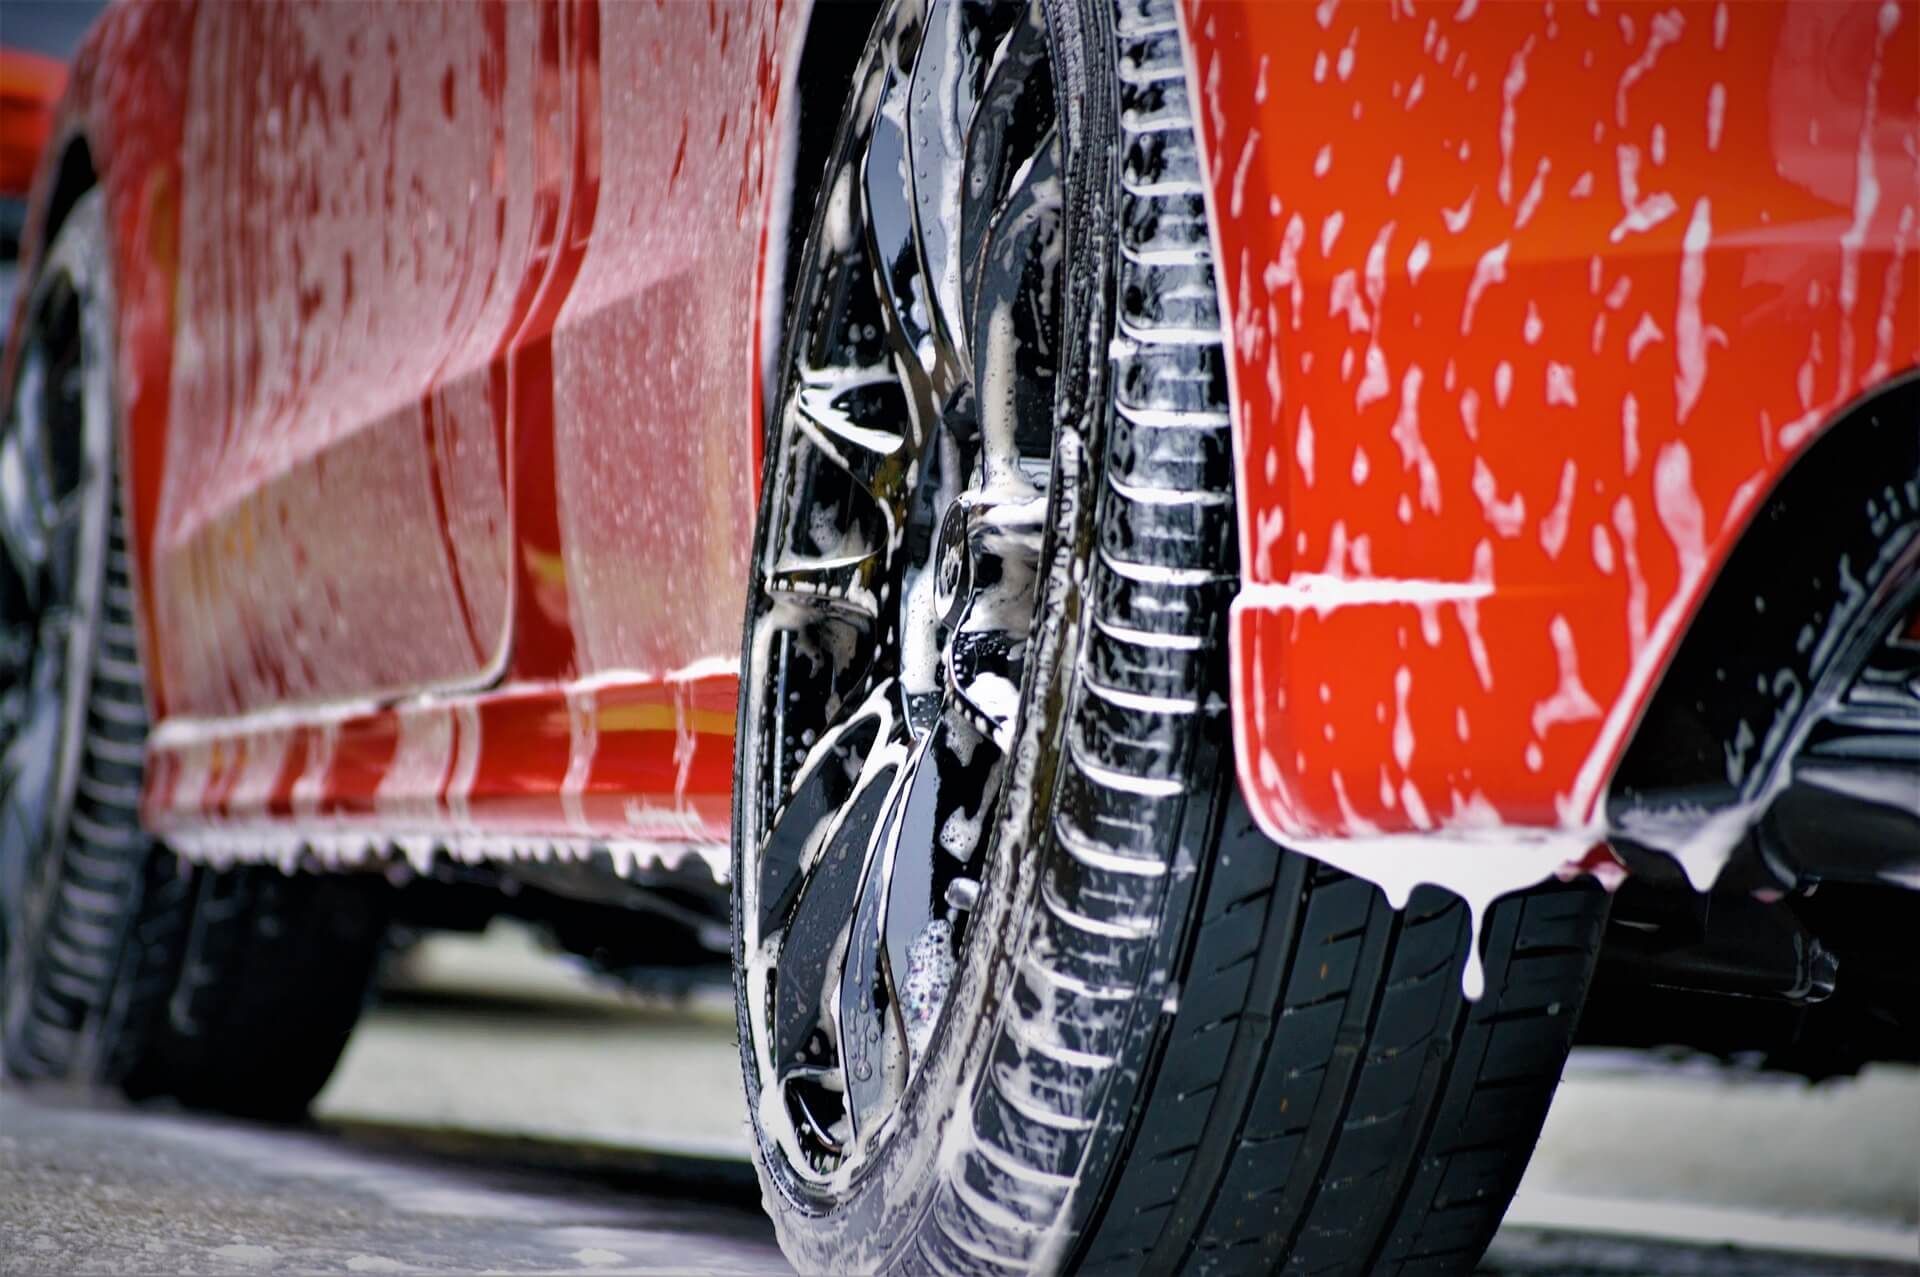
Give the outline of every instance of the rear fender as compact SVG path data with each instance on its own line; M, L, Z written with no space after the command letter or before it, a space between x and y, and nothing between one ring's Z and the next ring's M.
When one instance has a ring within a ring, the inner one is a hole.
M1345 846L1344 860L1364 865L1406 838L1430 866L1452 842L1466 861L1531 837L1543 848L1518 879L1580 856L1606 829L1602 801L1620 754L1702 597L1758 506L1842 407L1920 359L1919 182L1912 142L1920 125L1920 14L1912 4L1461 5L1410 16L1397 7L1190 2L1183 7L1229 336L1244 588L1232 612L1233 710L1242 787L1264 829L1299 846Z

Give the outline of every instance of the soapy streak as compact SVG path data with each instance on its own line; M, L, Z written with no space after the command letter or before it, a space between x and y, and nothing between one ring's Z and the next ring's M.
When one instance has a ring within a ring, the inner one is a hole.
M1280 583L1249 583L1241 590L1240 599L1245 606L1264 609L1309 608L1321 614L1347 607L1390 604L1416 605L1480 600L1492 595L1492 582L1459 582L1421 579L1383 578L1354 579L1322 573L1297 573Z

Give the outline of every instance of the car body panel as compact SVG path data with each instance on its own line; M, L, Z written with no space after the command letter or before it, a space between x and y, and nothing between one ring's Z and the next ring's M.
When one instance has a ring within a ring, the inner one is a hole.
M169 424L151 576L164 715L203 718L471 681L485 672L506 637L509 538L503 441L510 429L498 375L551 257L556 179L543 172L532 90L553 40L530 9L493 7L480 22L434 6L371 6L353 24L330 19L326 7L208 5L196 23L182 160L180 270Z
M1769 487L1843 406L1920 359L1920 15L1912 4L1269 5L1198 1L1183 8L1204 135L1230 349L1245 586L1233 613L1234 714L1243 791L1267 831L1300 844L1442 834L1467 842L1518 828L1598 831L1599 805L1618 755L1705 588Z
M411 851L611 846L622 857L692 846L718 868L727 829L739 621L754 501L769 253L782 243L782 153L805 16L801 6L541 3L372 7L350 28L320 9L134 4L110 10L78 59L51 153L84 136L108 192L121 286L121 385L154 710L146 819L184 849L235 855L365 851L395 836ZM1703 587L1763 493L1841 404L1916 360L1914 6L1266 6L1195 0L1184 8L1230 329L1245 590L1233 616L1236 729L1243 787L1267 830L1305 844L1532 827L1590 831L1609 770Z
M266 854L302 843L341 849L432 831L437 842L697 846L709 857L726 836L739 625L757 471L759 277L778 154L780 96L800 26L795 6L600 5L582 2L370 7L343 24L337 7L156 6L113 9L87 41L63 133L92 142L117 225L160 190L164 232L119 235L123 278L156 272L176 303L144 344L122 345L132 479L154 708L146 818L183 847ZM123 159L111 144L156 117L177 128ZM161 91L119 92L146 59L177 71ZM159 23L165 38L134 57L125 48Z
M151 554L170 402L180 209L180 157L195 5L127 5L108 10L75 53L30 199L21 256L22 278L28 280L45 245L48 215L63 212L81 192L69 180L69 159L82 154L104 193L114 249L113 274L118 322L115 382L122 418L123 489L131 526L143 650L154 653ZM3 382L12 387L18 344L9 339ZM9 332L16 333L27 289L21 288Z
M52 131L55 108L66 83L65 63L45 55L0 45L0 197L20 197L27 193L41 154Z

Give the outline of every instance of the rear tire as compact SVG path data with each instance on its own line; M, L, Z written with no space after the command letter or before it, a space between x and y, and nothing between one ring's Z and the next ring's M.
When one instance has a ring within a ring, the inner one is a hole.
M806 715L820 699L790 672L805 656L833 673L817 682L849 707L905 660L913 611L888 628L916 547L911 533L881 546L869 587L884 623L863 628L843 667L810 654L841 647L755 639L818 613L824 627L852 609L840 594L813 605L791 585L797 529L834 528L848 507L841 488L808 489L823 447L793 428L816 351L838 349L849 272L848 198L831 171L799 269L761 507L742 681L734 875L743 1065L765 1199L787 1254L803 1272L1466 1272L1490 1240L1545 1119L1596 955L1607 898L1593 884L1550 884L1494 905L1485 922L1486 995L1473 1004L1461 992L1471 920L1459 899L1427 887L1396 911L1377 888L1277 846L1255 828L1235 787L1227 728L1226 618L1238 576L1228 399L1203 187L1172 0L1045 4L1062 139L1066 232L1051 478L1031 631L1019 629L1023 682L981 848L964 866L971 889L934 898L936 921L959 938L932 1032L854 1139L807 1106L868 1087L870 1051L846 1028L858 998L825 1010L796 1056L780 985L820 975L785 958L802 939L863 999L870 944L849 918L838 942L788 897L794 829L814 830L797 860L810 892L858 848L845 831L881 823L860 785L816 782L856 768L832 755L865 709L818 728ZM888 6L851 96L840 147L869 136L879 69L950 28L940 0L929 18L907 3ZM904 256L889 255L875 278L901 295L939 297L937 270L909 288ZM901 835L866 855L948 866ZM913 1007L920 965L880 998Z
M250 866L219 871L188 865L146 834L138 818L148 723L127 534L115 464L119 427L112 369L112 292L103 196L96 190L80 198L54 238L28 299L26 342L40 372L17 378L1 444L16 473L54 457L81 460L49 466L52 519L10 510L0 545L0 656L0 783L0 1063L13 1079L124 1087L135 1098L170 1096L192 1107L276 1120L297 1117L326 1080L368 990L384 934L387 885L380 879L337 880ZM69 521L82 530L69 538L33 534ZM27 694L38 678L48 690L38 702ZM34 635L62 634L57 651ZM49 608L64 620L57 631L45 624Z
M385 933L388 890L383 880L359 875L287 875L275 867L247 866L198 874L189 926L172 989L139 1057L121 1083L130 1098L168 1096L189 1107L272 1122L299 1119L331 1074L368 995Z

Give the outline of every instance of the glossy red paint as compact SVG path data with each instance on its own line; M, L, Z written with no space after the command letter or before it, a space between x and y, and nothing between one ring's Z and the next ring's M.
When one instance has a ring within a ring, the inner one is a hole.
M1245 589L1233 612L1235 719L1243 789L1271 834L1304 840L1447 832L1466 839L1493 826L1589 829L1628 733L1700 597L1758 500L1841 406L1920 359L1920 12L1911 2L1858 4L1248 4L1193 0L1183 9L1206 149L1231 349Z
M110 10L81 53L63 133L92 145L120 240L123 386L154 709L147 819L158 831L235 850L296 818L315 844L452 832L469 844L571 837L627 849L725 842L738 633L753 505L760 252L775 193L781 96L797 51L797 12L784 5L544 3L434 6L236 6L180 4Z
M0 196L20 197L26 194L44 148L52 133L54 112L66 82L66 68L59 60L0 45Z
M426 853L439 835L453 835L454 849L471 855L569 841L609 846L620 857L676 859L690 849L718 870L729 821L734 678L699 676L656 682L624 681L559 693L535 689L480 694L442 701L416 700L391 708L227 727L176 739L153 753L149 817L190 847L249 854L264 822L295 826L321 850L348 852L395 837L410 852Z

